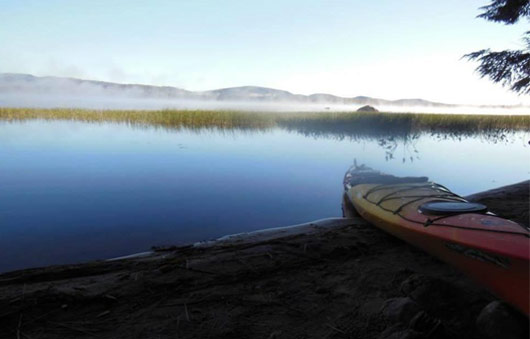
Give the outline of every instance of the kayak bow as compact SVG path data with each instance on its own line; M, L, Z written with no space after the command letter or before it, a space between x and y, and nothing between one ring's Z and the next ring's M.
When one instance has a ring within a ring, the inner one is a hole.
M426 177L400 178L379 173L363 166L355 166L348 171L345 177L344 184L347 196L359 214L365 219L377 227L429 253L459 269L484 286L528 315L530 311L529 302L530 233L528 229L512 221L504 219L489 213L484 205L471 203L442 186L428 181Z

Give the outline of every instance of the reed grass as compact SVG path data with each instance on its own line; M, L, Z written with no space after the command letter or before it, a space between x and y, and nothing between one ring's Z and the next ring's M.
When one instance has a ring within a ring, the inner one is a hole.
M199 111L189 110L160 110L156 111L138 110L96 110L74 109L38 109L16 108L0 108L0 120L17 121L38 119L47 120L68 120L88 122L111 122L124 123L136 125L148 125L181 128L193 128L216 127L224 129L239 128L257 128L270 127L274 125L272 117L262 114L254 114L245 112L233 111L209 111L203 110Z
M530 131L530 115L480 115L393 113L368 113L362 112L340 113L329 112L315 113L287 113L196 110L160 110L156 111L134 110L106 110L60 109L8 108L0 108L0 120L19 121L36 119L51 120L68 120L88 122L111 122L145 126L158 126L168 128L179 128L198 129L207 128L230 129L266 129L278 127L305 134L318 135L352 136L407 135L417 133L439 133L459 135L498 133L513 131Z

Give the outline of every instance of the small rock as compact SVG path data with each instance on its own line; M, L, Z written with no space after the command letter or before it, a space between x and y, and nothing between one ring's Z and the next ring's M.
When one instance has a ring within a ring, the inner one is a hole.
M385 317L392 321L396 322L400 322L407 323L421 310L418 304L408 297L402 298L396 298L390 299L386 301L382 308L382 312Z
M499 301L493 301L484 308L479 315L476 322L478 330L484 338L491 339L497 338L510 339L519 339L528 338L528 320L504 303Z
M380 112L377 109L372 106L368 105L364 105L366 106L363 106L358 109L357 108L357 112Z

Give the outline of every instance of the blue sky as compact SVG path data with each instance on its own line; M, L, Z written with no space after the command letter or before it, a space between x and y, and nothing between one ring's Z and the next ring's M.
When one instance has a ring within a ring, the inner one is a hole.
M193 1L52 1L0 1L0 71L75 77L120 82L175 86L193 90L201 90L244 85L266 86L304 94L322 92L345 96L365 95L390 99L421 97L430 100L457 103L488 104L530 104L529 98L518 96L474 74L474 64L460 59L463 54L483 48L512 49L522 48L521 35L529 29L527 20L511 27L475 18L486 1L465 1L457 0L435 1L408 0L354 1Z

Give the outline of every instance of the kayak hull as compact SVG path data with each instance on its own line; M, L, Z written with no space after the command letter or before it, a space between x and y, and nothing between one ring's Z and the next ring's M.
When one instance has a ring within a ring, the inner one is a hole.
M529 293L530 285L529 258L530 254L528 230L514 222L489 214L467 213L440 217L425 215L418 210L421 205L430 201L452 201L458 197L435 183L402 183L385 185L375 184L359 184L347 187L347 195L353 206L362 217L379 228L417 247L454 266L526 314L530 313L530 297Z

